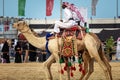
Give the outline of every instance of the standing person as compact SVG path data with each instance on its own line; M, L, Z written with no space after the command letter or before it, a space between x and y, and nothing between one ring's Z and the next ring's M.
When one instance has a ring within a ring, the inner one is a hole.
M73 18L72 12L69 8L67 4L68 4L70 3L63 2L62 7L62 8L64 11L64 15L65 19L62 21L57 21L55 22L54 31L55 33L59 33L60 31L59 27L60 28L71 28L72 26L77 25L77 24Z
M116 54L116 60L120 60L120 38L118 38L117 41Z
M25 39L22 43L22 47L21 45L22 49L22 60L23 62L27 62L28 60L26 56L28 56L28 48L29 50L28 45L28 43Z
M6 39L5 42L4 42L2 50L3 54L3 63L10 63L9 50L9 45Z
M3 59L2 56L3 56L2 53L3 43L4 45L3 41L1 41L0 46L0 63L1 63Z
M37 53L36 52L37 48L30 44L29 45L29 61L34 62L36 61L37 57Z
M15 47L15 53L16 51L15 56L15 63L22 63L21 54L22 53L21 50L21 45L19 41L18 41Z
M9 50L10 54L11 57L14 58L14 53L15 55L14 51L15 53L14 49L15 50L13 45L11 45Z

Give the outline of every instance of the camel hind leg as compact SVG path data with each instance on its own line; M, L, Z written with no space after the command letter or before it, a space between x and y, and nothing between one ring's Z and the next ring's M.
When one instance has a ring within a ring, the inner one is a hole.
M88 80L88 79L93 72L94 70L94 63L93 65L94 61L94 58L91 58L88 52L86 51L85 50L82 56L84 61L84 63L85 75L82 74L80 78L80 80L83 80L84 77L84 80Z
M107 65L106 65L105 61L101 59L97 51L97 50L94 49L93 53L92 51L90 52L95 59L101 67L103 70L106 76L107 80L112 80L109 70L109 66Z
M85 39L84 37L84 42L85 46L88 51L89 55L90 53L91 58L95 58L95 59L99 64L103 70L107 79L105 80L112 80L112 75L111 77L108 67L109 69L109 66L105 64L105 63L101 58L98 52L97 41L92 37L88 35L86 35Z
M99 54L101 59L107 67L108 71L109 69L109 73L111 80L112 80L112 79L111 66L109 63L109 62L106 56L105 55L104 51L102 49L102 44L99 50Z

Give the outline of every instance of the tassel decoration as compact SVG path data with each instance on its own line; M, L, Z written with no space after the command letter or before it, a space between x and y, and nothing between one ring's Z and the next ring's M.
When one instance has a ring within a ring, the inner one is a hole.
M64 61L61 57L59 61L60 64L64 62Z
M67 71L67 66L64 66L64 70Z
M80 59L78 59L78 63L81 64L82 62L82 58Z
M71 70L70 76L73 77L74 75L72 71Z
M83 68L82 73L84 76L85 74L85 70Z
M61 70L61 74L64 74L64 70L62 68Z
M70 62L68 62L68 67L72 66L72 63Z

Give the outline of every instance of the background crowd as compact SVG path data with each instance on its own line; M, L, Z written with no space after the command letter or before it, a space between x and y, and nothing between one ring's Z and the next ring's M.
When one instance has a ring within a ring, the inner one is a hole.
M35 62L37 61L42 62L46 60L46 52L35 47L28 43L27 40L22 40L24 41L20 40L16 41L16 44L15 41L12 43L7 39L5 39L1 41L0 46L0 62L3 63L8 63L12 62L16 63Z

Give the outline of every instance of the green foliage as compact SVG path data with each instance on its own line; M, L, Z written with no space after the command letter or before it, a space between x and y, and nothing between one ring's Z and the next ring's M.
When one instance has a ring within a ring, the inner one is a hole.
M113 50L114 44L114 40L112 35L110 38L106 40L106 53L108 53L108 54L112 52Z

